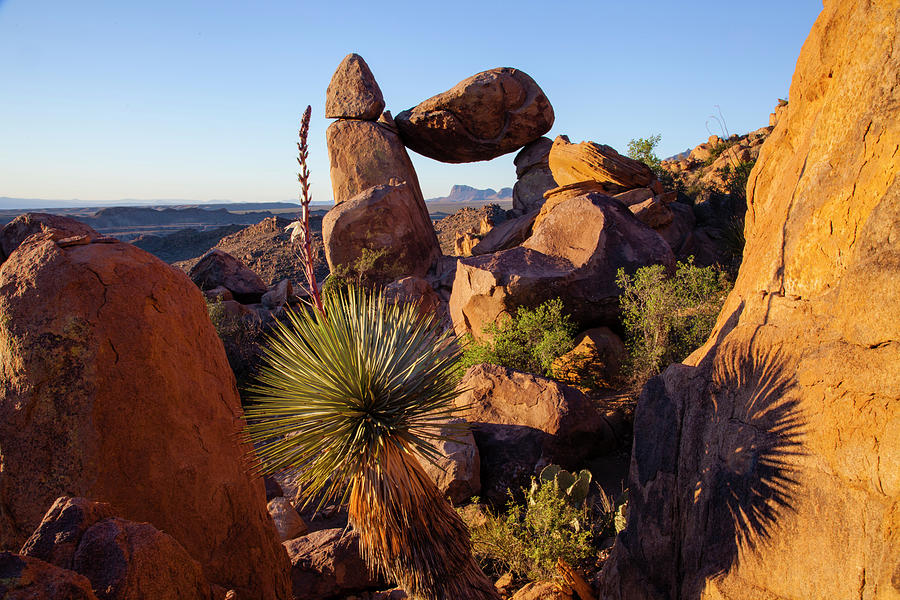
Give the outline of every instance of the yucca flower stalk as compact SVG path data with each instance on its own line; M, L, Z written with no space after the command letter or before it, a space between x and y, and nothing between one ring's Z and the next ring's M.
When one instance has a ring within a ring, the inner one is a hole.
M324 295L323 310L288 311L288 322L277 324L265 351L258 385L252 388L255 403L247 409L248 433L256 448L263 472L295 471L307 502L349 501L349 522L360 535L361 553L371 568L396 581L411 597L426 600L497 599L496 591L472 557L468 529L418 463L417 455L432 460L438 455L434 443L441 438L439 427L449 419L457 393L455 375L460 353L452 333L444 330L435 315L421 315L416 304L393 304L380 293L352 287Z
M298 152L297 161L299 165L298 180L300 187L299 198L301 209L299 221L288 226L294 230L291 239L292 243L300 242L302 263L309 287L310 298L314 306L319 310L323 310L321 295L315 275L315 263L312 246L312 236L309 224L310 203L312 199L309 180L310 174L307 162L309 153L308 140L309 127L311 116L311 106L308 105L301 118L301 125L298 133L299 139L297 144Z

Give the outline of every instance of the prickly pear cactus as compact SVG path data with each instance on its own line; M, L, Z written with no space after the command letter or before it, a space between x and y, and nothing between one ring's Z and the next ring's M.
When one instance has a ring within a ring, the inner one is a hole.
M575 506L580 506L585 500L589 492L592 479L591 473L585 469L576 474L563 470L558 465L552 464L543 469L536 480L533 480L529 496L532 498L541 485L552 485L557 494Z

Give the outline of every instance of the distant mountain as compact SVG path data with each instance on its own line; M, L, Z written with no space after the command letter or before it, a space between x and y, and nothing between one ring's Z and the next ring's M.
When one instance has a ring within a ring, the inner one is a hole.
M28 210L66 208L91 208L98 209L102 207L135 206L147 207L160 206L170 206L216 208L226 208L232 211L243 210L275 210L298 206L298 201L272 202L232 202L225 200L211 200L202 202L180 199L141 200L129 199L123 199L112 201L96 201L76 199L64 200L31 199L27 198L0 197L0 210Z
M512 188L502 188L499 192L491 188L483 189L479 189L465 185L454 185L451 190L449 196L432 198L427 200L429 202L478 202L489 203L512 200Z

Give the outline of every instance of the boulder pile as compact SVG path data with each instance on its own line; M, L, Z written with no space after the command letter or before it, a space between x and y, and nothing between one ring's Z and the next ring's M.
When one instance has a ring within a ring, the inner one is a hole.
M380 89L363 57L351 53L342 61L329 84L326 96L327 117L339 119L328 127L326 137L331 167L331 177L335 206L323 220L323 236L326 258L332 271L338 264L351 268L365 250L386 253L378 261L374 270L382 276L373 278L384 283L408 275L423 276L434 268L441 254L415 171L390 113L383 112L384 102Z

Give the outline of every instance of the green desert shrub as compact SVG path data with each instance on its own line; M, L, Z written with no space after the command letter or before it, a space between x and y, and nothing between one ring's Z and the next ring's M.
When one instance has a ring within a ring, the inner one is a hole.
M353 263L348 265L342 264L336 265L326 279L323 285L323 293L332 293L340 289L344 289L352 284L358 287L372 288L394 278L396 269L391 265L384 264L388 253L387 249L374 250L369 248L363 248L360 255Z
M628 142L627 151L627 156L633 159L644 163L652 169L658 176L661 170L661 160L655 153L655 149L661 139L661 135L655 134L645 138L638 138L632 139Z
M576 329L569 316L563 313L562 299L557 298L545 302L534 309L523 307L518 308L513 318L506 318L497 323L487 324L482 330L489 338L482 342L475 342L470 336L466 339L462 361L462 369L481 363L490 363L536 374L552 377L552 362L573 348Z
M685 263L679 262L674 275L670 276L662 265L654 265L638 269L632 276L619 269L616 281L622 291L620 298L623 322L626 330L630 365L633 379L642 380L657 373L667 364L682 361L705 341L711 331L731 284L725 275L715 267L696 267L691 256Z
M594 544L597 539L598 523L601 528L611 518L596 505L583 502L579 505L567 501L567 496L551 483L536 482L524 504L518 504L511 499L504 512L494 512L486 507L479 522L469 523L473 551L487 573L495 577L508 572L518 579L543 580L560 578L555 565L559 558L576 568L588 567L598 551Z

